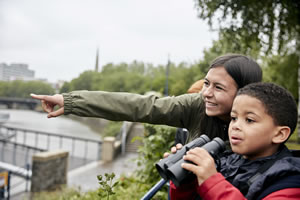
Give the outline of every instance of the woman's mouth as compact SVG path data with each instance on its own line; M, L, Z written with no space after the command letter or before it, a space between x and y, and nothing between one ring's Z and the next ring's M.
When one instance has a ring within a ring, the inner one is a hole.
M216 107L218 105L215 103L205 101L207 102L205 102L206 108L211 107Z

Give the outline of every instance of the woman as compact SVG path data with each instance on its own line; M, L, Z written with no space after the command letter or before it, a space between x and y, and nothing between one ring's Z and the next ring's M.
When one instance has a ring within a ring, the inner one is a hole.
M149 96L127 93L114 92L92 91L76 91L69 93L59 94L52 96L31 94L33 98L41 100L43 109L47 112L49 118L59 116L63 114L73 114L85 117L98 117L116 121L127 121L142 122L154 124L162 124L189 129L189 134L188 142L204 133L211 138L218 136L224 140L228 140L227 129L229 122L232 103L238 89L252 82L260 82L262 79L262 71L258 64L250 58L237 54L228 54L217 58L213 61L205 78L204 86L201 93L191 94L186 94L175 97L167 97L159 98L155 96ZM54 111L56 104L60 107L58 110Z

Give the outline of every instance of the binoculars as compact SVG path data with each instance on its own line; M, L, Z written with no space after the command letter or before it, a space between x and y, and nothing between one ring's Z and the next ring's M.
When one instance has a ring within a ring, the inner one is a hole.
M201 147L208 151L210 155L214 157L225 150L225 144L223 140L217 137L215 138L211 141L207 135L201 135L200 137L183 146L182 149L178 150L175 154L172 154L156 163L156 167L161 177L166 180L172 180L172 181L177 187L181 184L183 180L193 173L189 171L182 168L181 165L183 163L191 163L191 162L183 160L183 156L185 155L187 151L196 147Z

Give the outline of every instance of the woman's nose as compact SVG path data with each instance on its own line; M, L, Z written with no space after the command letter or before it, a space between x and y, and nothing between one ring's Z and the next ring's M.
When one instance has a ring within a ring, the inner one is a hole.
M213 90L210 86L208 87L203 88L202 93L204 97L211 97L213 94Z

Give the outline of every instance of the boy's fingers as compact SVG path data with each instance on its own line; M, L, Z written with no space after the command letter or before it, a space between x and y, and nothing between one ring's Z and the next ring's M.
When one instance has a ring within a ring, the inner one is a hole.
M197 171L197 169L198 169L196 165L188 163L182 163L181 166L183 168L194 173L195 175Z
M163 155L163 158L165 158L169 156L171 154L167 152L166 151Z
M181 149L183 145L180 143L176 144L177 151L178 150L180 150Z
M172 153L176 153L177 152L177 148L176 147L172 147L171 150Z

